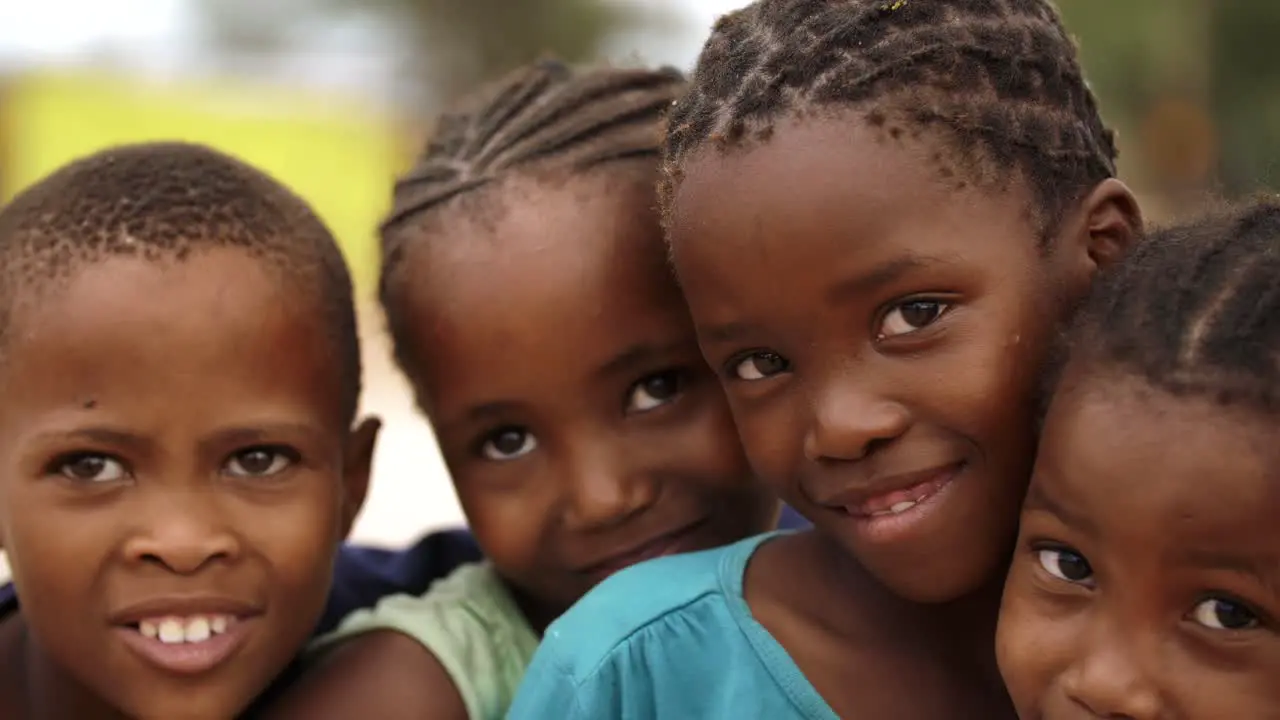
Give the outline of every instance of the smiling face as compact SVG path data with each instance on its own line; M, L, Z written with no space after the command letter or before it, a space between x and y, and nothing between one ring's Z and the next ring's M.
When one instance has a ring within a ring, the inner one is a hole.
M610 572L651 556L724 544L771 527L778 503L750 475L722 393L700 356L688 314L666 266L650 173L614 165L570 179L513 176L473 200L494 213L481 219L454 210L404 258L399 293L415 385L432 422L472 530L497 569L520 590L537 625L555 617Z
M1280 534L1275 521L1280 512L1278 427L1273 417L1231 410L1199 398L1175 398L1121 374L1086 376L1069 370L1050 408L1001 613L997 645L1001 671L1023 720L1087 718L1184 719L1280 717L1280 627Z
M965 186L940 166L942 154L927 138L896 140L847 113L779 122L769 141L723 153L705 149L687 163L673 199L670 234L673 258L695 321L703 354L722 379L751 463L778 493L897 593L921 601L953 600L991 580L1006 560L1031 463L1034 389L1049 336L1060 313L1064 273L1085 251L1044 253L1038 246L1028 198L1015 181L1005 193Z
M374 432L347 433L340 363L314 306L261 260L239 251L210 249L177 263L114 258L90 265L16 313L7 331L0 375L0 531L37 656L52 661L25 669L46 692L31 702L89 716L107 715L104 705L134 717L232 717L244 708L288 662L307 639L326 599L334 552L361 501Z

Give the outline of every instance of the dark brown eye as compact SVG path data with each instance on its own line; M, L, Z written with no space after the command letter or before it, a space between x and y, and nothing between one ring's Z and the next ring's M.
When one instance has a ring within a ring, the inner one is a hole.
M790 369L789 361L779 354L769 351L758 351L740 360L733 369L735 377L742 380L758 380L774 376Z
M878 339L885 339L905 335L920 330L936 321L949 308L948 304L938 301L922 299L902 303L892 308L884 317L877 335Z
M279 449L267 447L257 447L240 451L229 459L226 467L228 474L240 477L261 477L275 475L288 468L294 461L293 457Z
M681 373L673 370L652 374L632 386L627 403L627 412L644 412L668 403L678 395L683 389L684 379Z
M106 455L98 453L78 453L62 459L57 465L57 471L64 476L72 480L89 483L110 482L124 477L126 472L122 464L118 461Z
M481 447L481 454L489 460L502 461L512 460L527 454L537 447L537 442L533 435L523 428L512 426L498 429L489 435Z

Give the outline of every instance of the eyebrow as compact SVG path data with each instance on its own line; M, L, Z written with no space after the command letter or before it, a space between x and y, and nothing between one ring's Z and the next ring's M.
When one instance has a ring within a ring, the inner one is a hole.
M911 271L942 264L939 259L917 255L905 255L882 263L861 274L839 281L830 287L824 294L824 300L831 305L839 305L851 298L867 295L897 280ZM699 334L707 338L709 342L722 343L731 342L751 333L754 328L749 323L732 322L719 325L698 327Z
M657 361L667 358L687 346L689 341L664 344L638 343L633 345L601 365L596 374L601 377L622 374L626 371L653 364Z
M520 405L512 401L503 400L484 403L470 407L458 421L449 423L445 426L455 425L461 422L469 422L484 421L499 416L510 414L519 409Z
M1227 551L1188 549L1177 553L1174 557L1179 564L1202 569L1222 569L1249 576L1271 587L1277 587L1274 570L1277 565L1276 558L1267 556L1259 557L1252 557ZM1274 571L1269 573L1264 570L1270 568Z
M100 445L104 445L125 448L135 451L142 451L149 450L152 445L150 440L138 434L110 427L94 426L64 430L53 430L42 432L36 436L38 440L66 442L71 441L80 441Z
M229 446L244 446L263 443L271 440L278 439L281 435L310 438L317 437L316 427L294 422L263 423L252 426L233 427L220 429L200 442L201 448L223 448Z
M698 327L698 333L706 338L709 343L727 343L735 341L751 333L754 328L749 324L741 322L730 322L717 325Z
M829 288L824 295L826 302L832 305L838 305L848 300L869 294L899 279L904 275L912 271L938 264L938 260L915 255L906 255L882 263L865 272L838 282Z
M1049 513L1067 525L1089 534L1096 534L1096 525L1089 517L1071 510L1045 491L1043 483L1033 480L1028 490L1024 504L1024 510L1037 511Z

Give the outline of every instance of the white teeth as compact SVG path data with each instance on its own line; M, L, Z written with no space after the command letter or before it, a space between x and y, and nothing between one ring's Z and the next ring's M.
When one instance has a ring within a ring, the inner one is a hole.
M895 503L887 509L869 513L873 517L878 517L895 515L903 513L918 504L918 501L908 500Z
M213 616L193 616L185 618L171 616L140 621L137 630L145 637L158 640L164 644L199 643L209 640L212 636L225 633L234 619L223 614Z
M189 621L185 629L185 641L189 643L196 643L206 641L210 636L210 623L204 618L198 617Z
M185 632L183 624L179 621L175 619L166 619L160 623L158 637L161 642L167 644L175 644L185 642Z
M890 507L889 512L892 514L899 514L914 507L918 502L909 500L899 502Z

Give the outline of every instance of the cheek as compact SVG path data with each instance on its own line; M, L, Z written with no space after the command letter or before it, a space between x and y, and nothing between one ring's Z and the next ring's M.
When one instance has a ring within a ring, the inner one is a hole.
M456 475L455 487L470 530L485 552L486 558L509 575L519 575L539 566L543 543L553 519L560 489L556 479L535 471L520 479L519 484L511 487L485 487L478 481L469 482L465 474ZM514 468L503 472L519 472Z
M703 398L689 398L692 402L678 421L659 425L636 435L634 446L645 470L657 476L676 476L710 488L726 488L741 485L744 479L751 475L738 433L726 403L716 390L716 395Z
M798 477L799 466L803 461L803 425L799 414L793 405L797 395L769 398L765 401L732 402L733 416L745 455L754 474L786 500L789 485L788 479Z
M315 487L326 487L326 492L316 491L298 495L284 502L267 506L249 502L237 502L233 523L239 528L250 552L260 558L269 566L275 593L288 597L281 599L297 607L317 607L323 603L331 580L334 558L341 539L341 493L327 490L337 486L336 480L314 478Z
M31 604L32 611L54 613L65 607L83 607L101 595L103 589L99 587L105 567L109 564L109 555L119 544L119 529L108 515L93 510L71 511L47 503L31 504L17 501L6 519L6 549L13 579L26 601L39 600ZM75 615L82 616L86 612L82 608Z
M1005 586L996 639L997 658L1000 670L1012 698L1019 711L1024 713L1033 708L1040 707L1044 696L1069 659L1071 625L1045 612L1036 599L1036 591L1022 564L1016 561Z

